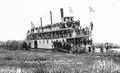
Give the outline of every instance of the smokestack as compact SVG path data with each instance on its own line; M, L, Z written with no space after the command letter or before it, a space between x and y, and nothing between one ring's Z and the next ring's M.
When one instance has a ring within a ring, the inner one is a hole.
M50 15L51 25L52 23L52 12L50 10Z
M60 9L61 17L62 22L63 20L64 15L63 8Z
M42 26L43 28L42 23L42 17L40 17L41 26L42 32L43 30L43 29Z
M40 17L41 26L42 28L42 17Z

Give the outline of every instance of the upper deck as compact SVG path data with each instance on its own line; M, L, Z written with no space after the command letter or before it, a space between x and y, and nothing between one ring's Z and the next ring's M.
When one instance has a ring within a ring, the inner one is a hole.
M68 23L62 23L64 24L58 23L56 25L57 25L59 26L55 26L55 25L54 23L54 26L50 27L42 28L40 32L40 30L28 33L28 37L31 37L29 38L33 40L38 39L49 39L53 38L51 39L65 38L74 38L72 37L76 38L74 37L80 37L91 36L91 32L89 28L90 27L82 28L78 23L80 22L76 21L77 22L69 22L69 25ZM68 24L69 26L66 25Z
M30 29L27 34L27 39L33 39L31 40L38 39L52 39L50 38L55 39L62 38L66 38L71 37L69 38L76 37L85 37L87 34L87 36L91 36L91 27L87 27L83 28L82 27L80 24L80 21L78 20L74 20L74 16L65 16L64 18L63 13L63 11L61 11L61 22L55 23L53 24L51 19L51 24L45 25L47 26L42 26L42 25L39 27L35 27Z
M64 30L65 28L65 30L70 28L74 28L76 25L76 27L80 27L80 21L72 21L75 19L72 17L64 17L64 19L63 17L64 21L58 23L52 24L48 24L48 25L43 27L39 27L31 28L31 30L29 30L29 33L33 33L31 34L36 33L44 33L53 31Z

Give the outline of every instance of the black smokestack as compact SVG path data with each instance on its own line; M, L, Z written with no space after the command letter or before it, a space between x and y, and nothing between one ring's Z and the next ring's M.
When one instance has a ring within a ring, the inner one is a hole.
M50 10L50 15L51 25L52 23L52 12Z
M40 17L41 27L43 27L42 24L42 17Z
M64 15L63 8L60 9L61 15L61 19L63 19Z

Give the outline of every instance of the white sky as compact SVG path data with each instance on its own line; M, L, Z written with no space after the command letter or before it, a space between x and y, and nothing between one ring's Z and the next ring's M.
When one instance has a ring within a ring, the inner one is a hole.
M40 25L40 17L43 17L43 25L51 24L50 23L49 11L51 10L53 14L53 21L54 23L60 21L60 8L64 8L65 15L69 15L69 5L73 11L73 16L74 14L75 18L80 20L81 24L82 25L84 26L89 25L90 21L89 5L90 6L96 11L92 14L91 20L92 20L94 25L93 30L93 40L96 42L112 42L120 44L120 32L119 34L120 28L120 0L0 0L0 40L4 40L2 41L9 40L23 40L25 37L25 33L26 33L29 28L30 30L31 24L30 25L31 19L36 27Z

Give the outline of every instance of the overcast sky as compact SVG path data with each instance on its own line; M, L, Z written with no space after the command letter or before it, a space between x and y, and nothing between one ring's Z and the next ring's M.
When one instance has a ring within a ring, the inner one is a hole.
M0 40L23 40L28 29L30 29L31 25L31 19L36 27L40 25L40 17L44 18L43 19L43 25L51 24L50 23L49 11L51 10L53 15L53 23L61 21L60 20L60 8L64 8L64 13L65 16L74 15L76 20L80 20L82 26L88 26L91 20L92 20L94 25L93 30L93 40L96 42L112 42L120 44L120 32L119 34L120 28L120 0L0 0ZM89 6L90 6L96 11L92 13L91 14L91 19L90 19ZM70 12L69 8L70 6L73 12L71 15Z

